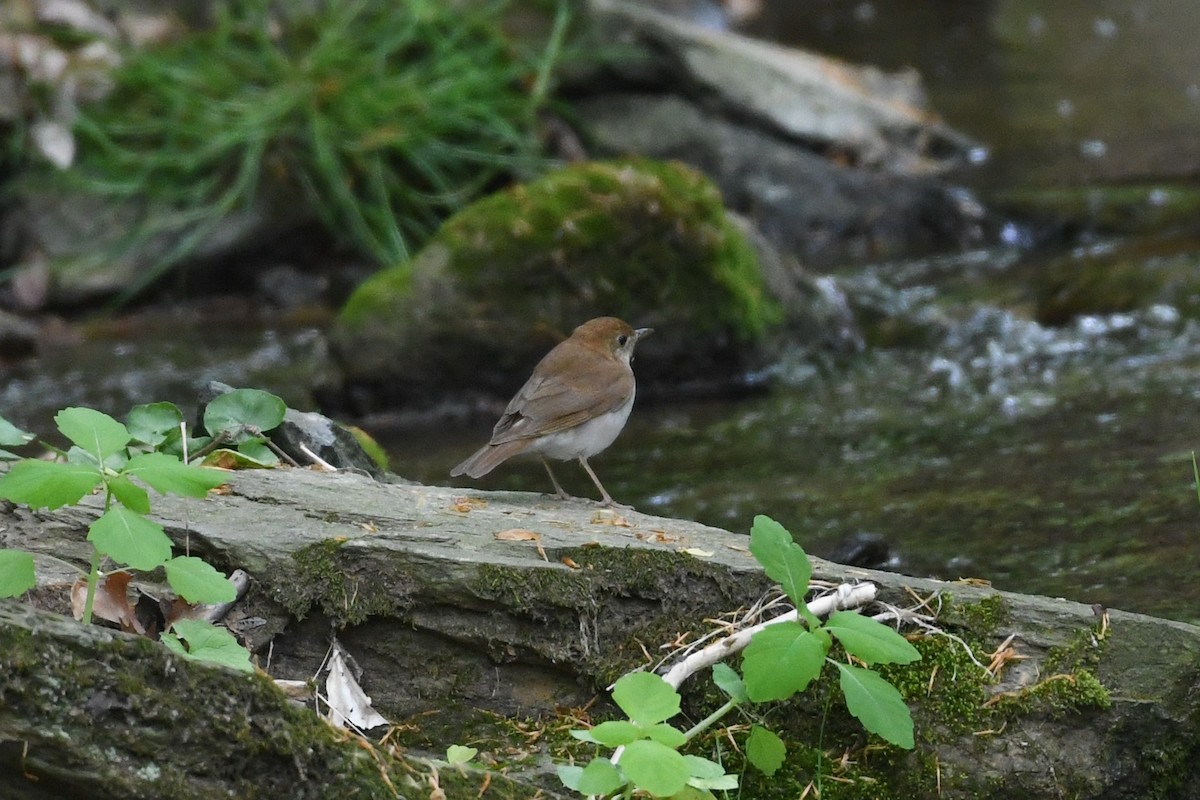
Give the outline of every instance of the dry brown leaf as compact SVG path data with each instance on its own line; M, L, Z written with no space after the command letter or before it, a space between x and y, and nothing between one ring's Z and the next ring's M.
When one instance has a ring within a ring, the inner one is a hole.
M103 576L97 583L92 612L95 617L118 624L123 631L144 634L145 630L137 618L128 600L127 592L132 576L129 572L119 571ZM72 611L77 620L82 619L86 604L87 582L81 578L73 584L71 592Z
M528 529L514 528L495 533L495 539L505 541L540 541L541 535L534 531Z
M543 560L548 562L548 557L541 543L541 535L534 531L526 529L516 528L512 528L495 534L496 539L504 541L531 541L535 543L537 551Z
M171 604L169 608L164 611L164 629L170 628L173 623L180 619L194 619L202 617L199 607L188 602L180 597L176 597Z
M487 508L488 502L480 498L464 497L456 497L452 502L450 506L450 510L462 513L468 513L473 510Z
M203 466L233 471L238 468L239 464L238 458L236 454L227 450L218 450L208 455L205 460Z
M629 528L634 527L624 517L617 513L609 510L604 510L596 513L591 520L591 524L608 525L618 527Z
M560 562L572 569L576 569L577 570L582 568L573 560L569 557L563 557L559 560L562 561Z
M673 543L679 541L681 537L674 537L667 535L665 531L655 529L653 532L655 536L655 541L661 543Z
M295 680L275 679L273 683L287 696L293 699L306 701L311 698L314 692L314 686L309 681Z

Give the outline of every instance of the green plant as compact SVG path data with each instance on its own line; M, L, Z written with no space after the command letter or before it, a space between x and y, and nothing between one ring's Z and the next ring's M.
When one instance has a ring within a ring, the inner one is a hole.
M446 763L450 766L461 767L471 762L478 753L478 749L456 744L452 744L447 748L446 755Z
M809 611L804 600L811 575L811 562L787 530L769 517L756 516L751 532L750 550L769 577L778 582L796 608L799 621L784 621L766 625L753 636L743 656L743 677L725 663L713 666L713 681L729 698L722 706L684 733L665 722L680 712L680 694L658 675L643 672L627 673L614 684L613 699L629 719L604 722L588 730L572 730L577 739L617 749L610 757L596 757L584 767L563 765L558 768L560 778L568 788L590 795L631 797L638 790L656 797L709 798L714 790L736 789L738 780L713 761L677 752L679 748L737 708L745 711L748 704L784 700L806 689L820 674L827 663L837 670L846 707L868 731L899 747L911 749L914 745L912 717L898 690L868 667L875 664L910 663L921 657L916 648L891 628L852 611L835 612L824 623ZM787 747L777 734L755 721L747 738L745 750L748 761L765 774L772 775L784 762ZM829 656L835 640L842 646L847 661Z
M54 509L78 503L99 488L103 493L103 513L89 526L88 539L93 545L81 619L87 624L91 622L104 557L139 572L163 568L168 582L175 593L190 603L218 603L231 601L236 593L226 577L201 559L186 555L172 556L172 544L161 525L148 518L151 507L147 487L161 493L200 497L226 481L224 472L187 464L171 454L152 449L170 443L172 436L164 431L168 421L183 416L168 403L136 407L130 414L131 428L93 408L66 408L54 417L59 431L73 445L65 452L57 450L58 460L20 459L0 479L0 497L36 508ZM172 634L163 634L164 642L188 656L251 670L248 654L226 629L195 620L177 620ZM19 596L35 584L33 555L18 550L0 549L0 596ZM4 422L0 426L0 440L9 445L28 442L32 437Z
M236 389L215 397L204 407L203 424L210 437L196 440L201 447L196 453L197 457L205 455L204 464L243 467L276 466L281 458L288 458L264 434L278 426L283 420L287 410L285 403L278 396L256 389Z
M721 765L701 757L677 752L697 731L684 732L664 722L680 712L680 694L657 675L643 671L623 675L613 686L613 699L629 719L604 722L588 730L572 730L571 735L580 740L619 750L610 758L597 757L584 767L560 765L557 772L565 786L586 795L613 795L619 792L628 798L634 790L642 790L656 797L674 797L689 787L711 796L710 791L737 788L737 776L727 774Z
M290 219L319 218L330 232L384 265L402 260L451 213L512 171L537 165L536 110L545 102L551 65L559 53L566 22L558 22L543 54L524 55L500 30L504 3L448 4L435 0L402 0L390 3L322 1L286 9L267 0L238 0L214 5L216 23L175 43L126 53L111 95L99 104L83 107L76 127L83 189L145 208L146 215L120 246L164 236L173 243L129 291L131 295L195 250L223 222L261 199L286 205Z

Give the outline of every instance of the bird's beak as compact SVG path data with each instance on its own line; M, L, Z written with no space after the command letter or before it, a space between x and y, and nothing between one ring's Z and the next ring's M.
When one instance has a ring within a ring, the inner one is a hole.
M652 328L639 328L634 331L636 339L639 340L654 332Z

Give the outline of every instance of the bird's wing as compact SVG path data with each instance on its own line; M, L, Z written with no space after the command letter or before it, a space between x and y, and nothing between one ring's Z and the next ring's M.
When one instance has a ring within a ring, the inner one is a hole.
M627 366L616 360L601 362L588 370L575 370L562 368L572 355L570 349L561 347L552 350L510 402L494 429L491 443L495 444L570 429L592 418L619 408L628 402L634 390L634 378Z

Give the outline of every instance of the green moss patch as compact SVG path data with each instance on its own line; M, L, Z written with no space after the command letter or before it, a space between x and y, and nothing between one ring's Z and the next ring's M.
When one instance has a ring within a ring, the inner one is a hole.
M588 163L554 171L538 181L487 197L451 218L433 240L448 249L453 270L465 284L473 287L482 306L492 298L511 303L523 292L538 306L549 297L584 296L597 308L636 319L642 310L697 303L691 319L698 330L729 329L746 338L756 338L781 317L778 308L766 295L753 248L726 217L719 192L708 179L682 164L639 160Z
M728 217L717 189L705 176L681 164L639 159L571 165L479 200L450 218L416 257L369 277L345 303L332 332L334 351L348 383L395 404L426 403L441 394L466 387L488 394L509 395L538 358L585 320L607 314L656 329L654 337L638 353L638 372L664 380L734 380L752 364L768 334L784 319L780 304L766 289L754 247Z
M360 624L375 615L394 616L408 604L407 593L402 589L404 565L396 562L394 574L380 574L376 567L359 569L344 552L345 539L331 538L306 547L293 554L295 572L275 584L274 599L281 604L295 617L302 619L315 608L340 626Z

